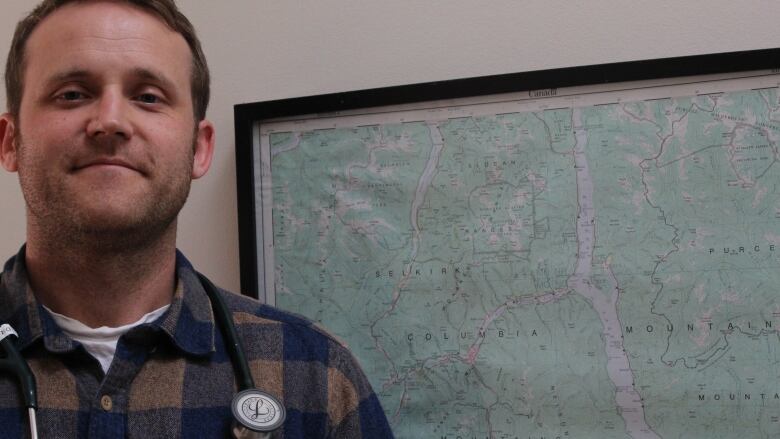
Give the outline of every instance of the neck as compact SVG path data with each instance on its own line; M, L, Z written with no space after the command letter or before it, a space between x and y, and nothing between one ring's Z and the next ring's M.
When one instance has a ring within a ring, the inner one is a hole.
M119 241L104 237L69 239L65 242L38 234L28 225L28 240L26 248L26 264L30 284L37 299L51 310L75 319L91 327L109 326L116 327L135 322L145 314L171 302L175 286L175 222L163 234L129 245L116 245Z

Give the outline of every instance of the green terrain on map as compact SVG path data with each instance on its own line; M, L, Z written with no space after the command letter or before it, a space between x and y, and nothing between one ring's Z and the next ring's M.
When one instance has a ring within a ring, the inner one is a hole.
M777 145L780 134L780 105L776 88L532 112L518 112L270 134L273 213L274 273L277 305L315 319L349 346L364 367L398 438L636 438L625 421L631 418L616 401L616 386L610 376L604 333L618 331L642 403L640 417L659 438L763 438L780 436L778 329L780 325L780 174ZM577 172L588 172L592 187L593 246L586 283L605 296L616 285L618 327L606 327L592 301L571 285L582 232L576 227L585 189ZM587 168L575 165L576 129L582 130Z

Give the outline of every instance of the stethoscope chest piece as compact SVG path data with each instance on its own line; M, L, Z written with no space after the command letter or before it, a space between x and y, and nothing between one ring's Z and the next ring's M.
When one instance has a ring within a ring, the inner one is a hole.
M240 425L254 432L269 432L278 429L283 423L285 419L285 409L277 399L270 395L257 389L247 389L236 394L233 399L231 406L234 417Z

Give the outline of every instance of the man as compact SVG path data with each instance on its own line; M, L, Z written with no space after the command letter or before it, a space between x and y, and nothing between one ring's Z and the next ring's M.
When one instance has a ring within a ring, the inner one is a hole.
M206 174L214 152L214 128L205 116L209 93L208 68L192 26L170 0L46 0L18 25L6 67L7 112L0 117L0 162L7 171L17 172L27 207L27 243L5 266L0 287L0 323L10 323L19 335L16 343L37 378L39 405L37 422L41 437L226 437L232 430L231 400L237 385L223 335L215 326L213 308L193 268L175 248L177 216L189 192L190 182ZM287 415L278 433L282 437L382 438L392 436L379 403L357 364L342 345L302 319L220 290L231 312L256 385L283 404ZM7 373L0 375L0 429L3 437L25 437L28 426L17 382ZM259 414L261 406L246 403Z

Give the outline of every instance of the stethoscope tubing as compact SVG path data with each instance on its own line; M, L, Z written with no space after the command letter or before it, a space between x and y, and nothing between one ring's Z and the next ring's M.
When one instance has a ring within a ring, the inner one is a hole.
M12 338L18 338L17 334L11 326L3 323L0 327L0 346L6 354L5 358L0 359L0 370L5 370L10 372L16 376L21 386L25 406L33 410L37 409L37 387L35 377L28 364L16 347Z
M229 312L216 287L207 277L196 271L196 273L203 287L211 302L217 324L221 331L231 363L233 367L237 382L239 392L244 390L251 389L255 387L245 354L241 345L232 319Z
M0 360L0 370L5 370L15 375L19 382L21 387L25 405L27 409L29 420L31 439L38 439L36 414L37 404L37 387L34 374L27 363L18 350L11 338L18 338L18 333L9 325L3 323L0 327L0 346L6 354L5 358Z

